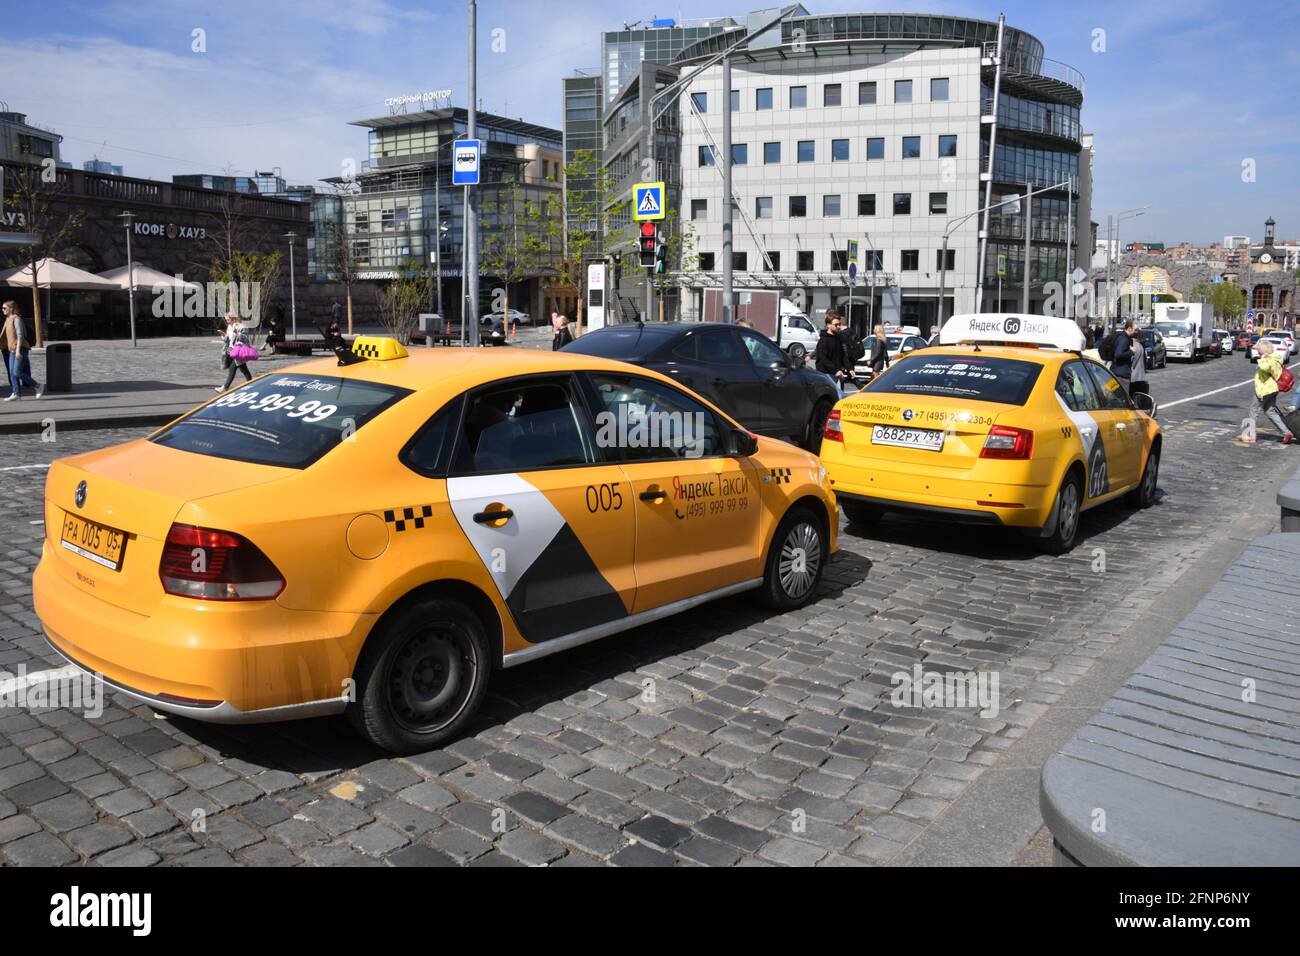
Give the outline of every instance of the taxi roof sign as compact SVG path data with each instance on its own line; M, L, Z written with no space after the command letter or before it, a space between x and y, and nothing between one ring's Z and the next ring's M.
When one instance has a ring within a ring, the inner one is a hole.
M396 339L389 337L360 335L355 338L352 345L352 352L360 358L368 360L385 361L404 358L408 357L408 352Z
M1050 316L996 313L977 313L951 316L940 331L939 345L951 345L977 343L999 343L1044 346L1067 351L1082 351L1085 346L1083 331L1071 320Z

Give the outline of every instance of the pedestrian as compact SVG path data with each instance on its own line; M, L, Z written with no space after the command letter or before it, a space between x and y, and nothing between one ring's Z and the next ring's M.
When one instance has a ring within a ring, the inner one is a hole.
M12 376L9 371L9 358L10 352L9 341L7 331L7 322L0 318L0 360L3 364L8 386L8 390L11 394L13 390Z
M871 367L873 379L891 364L888 353L888 343L883 325L877 324L874 328L870 347L868 363Z
M252 376L248 369L246 360L240 360L231 356L231 350L237 345L249 345L247 336L239 324L237 317L232 313L227 313L225 318L226 328L223 338L222 361L222 368L227 370L224 386L215 387L214 392L224 392L230 389L237 371L241 372L247 381L252 381Z
M273 352L277 343L284 341L284 337L283 326L278 316L272 316L269 320L270 327L263 346L259 351Z
M1246 443L1255 443L1258 418L1261 413L1283 434L1282 444L1291 444L1294 440L1294 435L1287 427L1276 406L1279 395L1278 381L1283 371L1283 358L1276 354L1273 343L1262 337L1256 345L1259 355L1256 366L1253 396L1245 423L1247 427L1238 439Z
M558 315L558 323L553 339L552 347L553 351L559 351L574 340L569 326L569 321L566 316Z
M327 328L325 334L325 342L326 348L332 350L336 349L341 345L346 345L346 344L340 329L339 320L335 318L331 320L330 324Z
M23 384L32 387L38 400L43 394L45 388L30 375L30 347L25 325L18 306L14 299L3 302L2 310L4 315L3 338L9 350L6 362L12 394L3 400L10 401L20 399Z
M553 310L551 314L551 321L553 332L553 336L558 336L561 328L562 321L562 317L557 310ZM567 324L567 319L564 320Z
M336 300L334 300L331 307L331 316L332 322L336 325L341 322L343 310L341 304Z
M857 388L856 369L857 363L866 356L866 351L862 341L846 320L836 312L840 322L840 330L839 334L842 344L844 360L845 384L852 384Z
M1146 354L1140 333L1136 333L1131 338L1131 346L1132 350L1129 392L1130 396L1141 394L1149 394L1149 388L1146 369Z
M1137 336L1136 323L1130 319L1121 330L1115 334L1114 347L1114 356L1110 363L1110 370L1128 394L1131 390L1133 351L1133 339Z
M839 316L833 308L826 312L825 326L819 338L815 351L815 369L833 378L838 392L844 395L845 363L843 342L839 334L841 329Z

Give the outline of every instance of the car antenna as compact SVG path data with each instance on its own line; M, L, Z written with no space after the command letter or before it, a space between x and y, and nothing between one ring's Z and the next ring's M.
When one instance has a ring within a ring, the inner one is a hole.
M330 347L338 359L338 365L341 367L359 363L366 360L353 352L340 335ZM333 338L325 327L317 326L326 343L330 343Z

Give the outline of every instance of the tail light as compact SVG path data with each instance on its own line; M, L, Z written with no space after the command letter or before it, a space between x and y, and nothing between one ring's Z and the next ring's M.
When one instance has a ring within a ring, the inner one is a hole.
M234 533L178 524L172 524L163 551L159 571L164 590L169 594L205 600L254 600L274 598L284 589L285 583L279 571L264 553L246 538Z
M839 410L833 410L829 413L824 427L823 438L825 440L843 442L843 436L841 418L841 414Z
M983 459L1026 460L1031 457L1033 446L1033 432L1029 430L999 425L993 425L990 430L980 455Z

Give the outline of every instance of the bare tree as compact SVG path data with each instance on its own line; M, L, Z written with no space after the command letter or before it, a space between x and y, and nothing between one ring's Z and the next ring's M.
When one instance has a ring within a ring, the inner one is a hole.
M418 317L424 301L424 282L408 270L377 290L377 304L381 323L391 336L403 344L408 344L418 322Z

